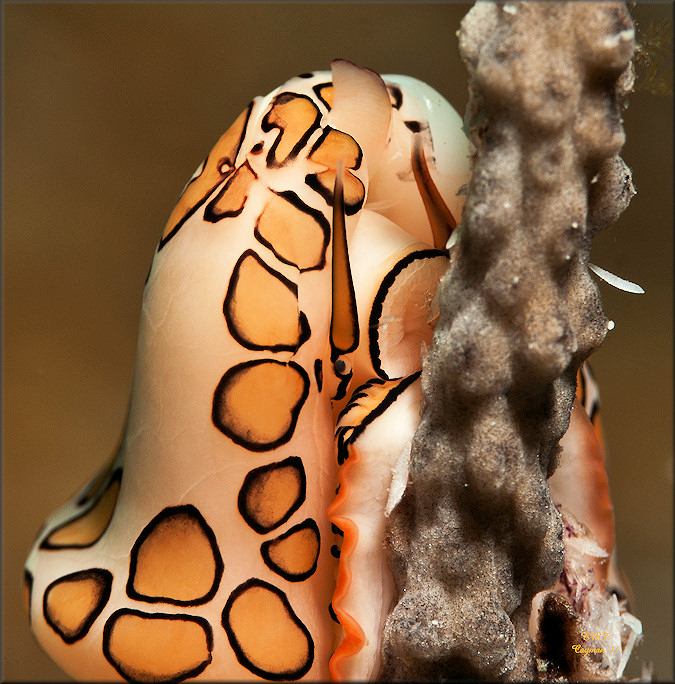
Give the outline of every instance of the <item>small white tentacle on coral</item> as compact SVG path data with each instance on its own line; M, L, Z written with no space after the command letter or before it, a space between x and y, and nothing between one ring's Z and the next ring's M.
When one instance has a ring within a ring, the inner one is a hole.
M646 291L641 286L628 280L622 278L596 265L589 263L588 268L599 277L607 283L620 290L631 293L642 294Z

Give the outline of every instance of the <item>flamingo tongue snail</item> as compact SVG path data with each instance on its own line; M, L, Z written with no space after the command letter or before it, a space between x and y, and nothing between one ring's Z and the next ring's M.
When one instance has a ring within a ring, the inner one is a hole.
M469 177L469 151L459 116L433 88L407 76L381 76L343 60L335 60L331 72L305 73L251 102L221 138L187 184L162 233L144 290L136 363L127 422L119 450L101 472L47 521L34 543L25 568L26 601L34 634L53 659L73 677L89 680L178 681L189 678L228 680L366 679L378 676L379 635L395 592L382 547L384 521L405 486L410 441L419 421L421 352L433 334L430 313L434 290L449 263L445 243L461 214L460 189Z

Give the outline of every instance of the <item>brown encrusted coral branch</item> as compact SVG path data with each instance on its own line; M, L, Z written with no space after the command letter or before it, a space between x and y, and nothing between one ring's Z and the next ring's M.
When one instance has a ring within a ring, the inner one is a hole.
M527 626L533 595L554 584L562 569L563 547L560 517L552 503L546 480L555 467L558 442L568 427L578 367L603 340L609 326L587 267L593 232L616 219L633 194L629 173L617 154L624 141L620 106L632 83L630 62L634 48L633 25L623 3L478 2L461 23L460 49L470 75L470 100L465 120L476 151L459 240L438 293L441 313L423 372L424 414L414 441L407 489L389 520L388 540L399 599L385 624L382 679L415 679L463 677L530 679L537 676Z

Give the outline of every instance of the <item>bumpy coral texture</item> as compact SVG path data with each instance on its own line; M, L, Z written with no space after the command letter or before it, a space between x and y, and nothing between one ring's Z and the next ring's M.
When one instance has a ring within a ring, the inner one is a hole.
M389 521L388 538L398 598L388 618L383 641L383 679L472 678L534 679L537 675L527 625L533 595L557 582L563 563L562 524L549 493L547 477L554 471L559 440L568 427L578 367L602 342L609 326L587 267L593 233L615 221L634 194L629 171L618 155L624 141L620 106L632 86L633 24L623 3L479 3L465 16L459 33L461 53L469 72L470 101L464 123L476 148L467 204L449 269L439 288L440 317L423 371L424 413L414 442L407 489Z

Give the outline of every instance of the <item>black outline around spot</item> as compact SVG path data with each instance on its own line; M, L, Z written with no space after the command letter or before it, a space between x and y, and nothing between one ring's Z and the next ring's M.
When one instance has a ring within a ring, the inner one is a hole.
M184 224L206 201L215 189L229 175L224 175L204 194L201 200L197 201L192 208L188 209L183 217L165 237L161 238L157 249L157 253L168 243ZM252 100L247 106L245 119L241 135L235 151L231 161L231 166L235 166L236 159L240 151L247 131L254 102ZM202 172L188 182L181 193L181 197L189 185L199 178L205 169L212 150L203 161ZM234 171L229 174L230 176L234 173Z
M270 148L266 158L266 164L268 168L278 168L283 166L287 162L296 158L299 152L307 143L314 131L319 128L319 123L321 118L321 114L315 103L307 95L285 91L276 95L269 108L262 120L260 127L265 133L275 129L280 131ZM270 123L269 116L277 105L284 105L296 99L304 99L311 103L314 108L316 113L314 121L296 143L284 160L280 161L276 159L276 150L286 130L279 125Z
M227 601L222 613L221 622L236 657L240 664L254 674L271 681L297 680L304 676L311 669L314 659L314 642L309 631L293 610L284 592L273 585L257 578L251 578L234 589ZM246 656L235 635L229 623L229 615L236 599L248 590L254 587L260 587L268 590L279 598L287 612L289 618L303 633L307 639L309 653L307 660L301 667L295 670L276 673L263 670L254 665Z
M330 602L328 606L328 611L331 618L335 623L339 625L340 623L334 611L332 604L332 602Z
M379 320L382 314L383 305L389 290L402 271L415 261L422 259L433 258L440 256L447 258L447 254L440 250L430 248L410 253L396 263L383 279L375 296L369 317L368 331L369 337L369 351L373 368L379 377L388 380L398 378L390 378L384 371L381 366L379 342Z
M107 570L98 568L93 568L70 573L50 583L45 590L42 603L44 620L62 639L66 644L72 644L85 636L106 605L110 597L113 578L112 573ZM76 632L72 634L65 634L54 619L48 613L48 595L53 588L65 582L82 580L93 579L102 582L100 597L95 607L80 624Z
M303 367L293 361L283 362L271 359L258 359L237 364L233 366L223 375L214 392L212 408L212 421L215 427L237 444L251 451L257 452L270 451L290 441L294 432L300 412L309 394L309 377ZM271 442L250 442L221 422L218 408L222 401L222 397L229 385L242 369L255 367L263 364L276 364L293 368L300 376L303 382L303 390L295 406L289 409L291 420L289 427L283 435Z
M345 136L353 141L356 147L357 153L354 166L350 167L345 166L345 170L356 170L360 168L363 158L362 150L359 144L352 136L345 132L330 126L325 126L322 131L321 135L317 139L311 148L307 155L308 159L318 150L330 133L337 133Z
M28 605L27 607L29 622L32 626L32 592L34 580L32 573L27 569L24 568L24 586L28 591Z
M349 134L329 126L325 126L322 133L312 147L308 154L308 160L320 146L330 132L335 132L348 136L355 144L358 152L353 166L345 167L345 176L348 172L361 186L362 190L362 197L353 204L348 203L345 198L344 204L345 214L349 216L356 214L363 206L365 199L365 188L361 180L351 172L360 168L363 158L363 153L361 148L357 141ZM326 170L318 173L306 174L305 179L306 185L323 197L328 205L332 207L334 200L334 187L327 187L323 185L319 179L320 174L329 171L333 171L336 169L328 168Z
M383 386L387 382L391 382L378 377L376 378L372 378L357 387L351 395L349 401L342 409L339 413L336 420L336 424L340 422L344 415L346 415L354 406L358 404L357 400L368 396L368 390L375 385ZM344 427L354 427L352 426L341 426Z
M302 268L296 263L280 254L270 242L262 236L258 228L260 219L264 211L261 214L257 219L254 228L254 237L262 244L271 250L280 261L289 265L295 266L301 273L313 270L320 270L324 268L326 263L326 252L330 239L330 225L324 214L320 211L304 203L295 192L287 190L273 193L288 202L295 208L306 214L311 218L315 220L323 235L323 243L319 261L315 264L308 267Z
M245 207L248 199L248 194L244 195L242 203L239 208L232 210L221 211L217 209L217 205L235 181L238 173L245 169L249 171L253 178L252 182L258 179L258 176L246 160L241 165L236 168L227 178L223 186L205 208L203 217L205 221L212 223L216 223L223 219L235 217L241 214Z
M296 456L291 456L283 460L255 468L248 472L239 491L237 503L239 511L246 523L259 534L265 534L277 528L286 522L298 509L304 502L306 498L306 475L302 459ZM248 491L254 484L254 480L268 472L287 467L293 467L299 475L299 495L283 516L270 526L261 525L249 512L246 505L246 498Z
M349 458L349 447L359 436L365 430L367 426L383 413L407 388L421 376L421 370L403 378L391 381L397 383L387 393L379 404L371 411L356 425L341 425L336 428L335 439L337 446L337 461L340 466ZM346 414L354 405L358 405L357 396L363 396L359 391L367 388L373 384L379 384L374 379L357 388L349 402L340 413L340 417Z
M402 103L403 96L401 88L397 85L393 84L385 84L390 95L394 99L394 103L392 103L392 107L398 110L401 107Z
M93 503L84 510L55 527L41 543L39 549L50 550L73 549L89 548L96 544L103 536L108 528L113 517L117 503L117 500L109 520L106 526L98 537L88 544L71 544L57 545L50 543L49 539L58 531L90 513L97 505L105 495L115 481L119 482L121 486L123 467L116 468L108 480L99 490L99 494L93 499Z
M314 372L315 378L317 385L318 391L321 393L323 385L323 364L322 359L318 358L314 362Z
M279 272L270 267L253 249L246 249L239 258L234 266L223 305L223 312L230 334L242 346L251 350L268 350L273 352L288 351L295 352L310 338L311 334L309 323L305 314L299 310L298 293L298 286ZM252 257L265 271L276 279L291 292L298 304L298 340L297 344L260 345L244 337L240 332L231 310L231 306L239 279L241 265L247 257Z
M336 376L338 379L338 384L335 395L330 398L337 402L345 397L353 376L353 369L350 368L346 373L341 375L336 372Z
M332 206L333 200L333 190L325 186L319 179L319 173L314 174L306 174L305 180L306 185L321 196L329 206ZM365 189L360 179L352 174L352 177L360 184L363 191L362 197L353 204L348 203L345 198L344 206L346 216L351 216L359 212L363 206L365 198ZM347 168L345 171L349 171Z
M586 403L588 398L587 395L586 380L581 365L575 377L577 381L577 386L575 389L575 395L578 394L580 404L589 417L591 424L593 421L593 417L595 413L594 406L587 407ZM591 409L589 413L589 408Z
M83 506L96 497L104 488L116 465L120 465L119 461L124 442L122 438L113 455L108 460L95 474L84 487L82 493L77 497L76 506ZM95 487L96 480L100 480Z
M198 606L210 601L215 595L221 580L224 568L222 557L219 550L215 534L198 509L191 504L163 508L143 529L134 543L130 553L129 575L126 586L127 595L133 599L149 603L165 603L182 606ZM196 521L210 544L214 562L214 579L211 587L207 593L200 597L188 601L164 597L149 596L137 592L134 588L134 581L137 570L138 554L142 545L160 523L166 519L179 514L186 514Z
M321 546L321 538L318 526L312 518L307 518L306 520L292 527L287 531L274 539L263 542L260 550L264 561L268 568L285 579L291 582L296 582L303 581L313 575L316 570ZM291 573L286 571L272 560L270 556L270 547L282 542L295 534L306 529L310 529L315 532L317 543L317 549L316 556L311 566L307 571L300 573Z
M326 108L329 112L331 110L331 106L324 98L321 93L322 89L329 87L333 87L332 81L328 81L314 85L312 89L315 94L317 98Z
M213 633L210 625L205 618L182 614L148 613L133 609L122 608L116 611L110 616L103 629L103 642L102 646L104 655L117 672L128 681L140 681L131 674L127 674L122 668L123 664L118 665L110 652L110 640L114 623L121 617L127 615L133 615L149 620L155 619L170 620L176 620L196 623L203 628L206 637L208 653L208 658L190 671L179 672L175 675L154 681L181 681L188 678L197 676L212 662L213 640Z
M581 372L577 374L581 377L582 387L582 395L581 402L594 428L597 428L596 423L601 413L602 406L597 388L597 384L589 361L585 360L580 367ZM589 388L595 387L595 391L591 395Z

